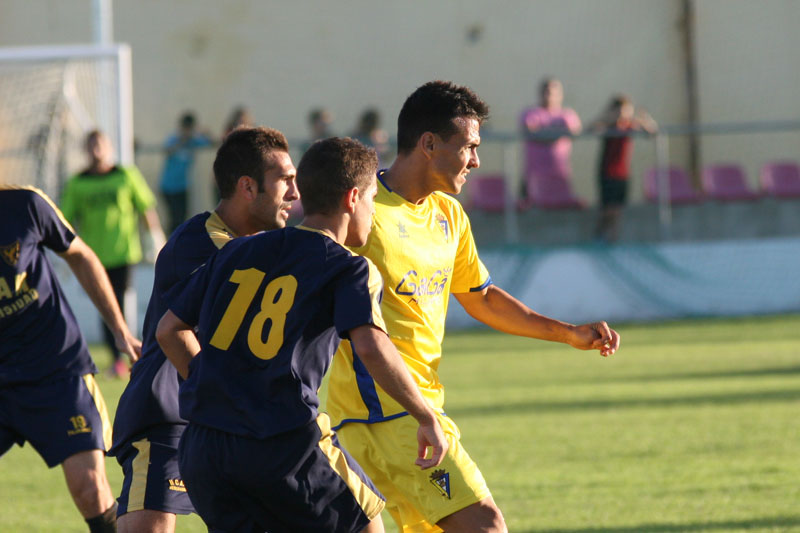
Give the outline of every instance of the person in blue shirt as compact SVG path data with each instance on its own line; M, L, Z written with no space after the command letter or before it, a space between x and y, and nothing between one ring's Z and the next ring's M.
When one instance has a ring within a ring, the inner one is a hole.
M129 384L120 398L114 422L113 445L108 454L116 457L123 469L124 479L119 501L118 524L121 533L171 532L175 531L176 515L194 512L178 468L177 459L178 440L187 422L178 412L178 376L174 366L167 361L155 337L156 324L169 307L168 291L202 265L215 252L236 237L284 227L292 205L299 197L295 179L295 168L289 155L289 145L282 133L270 128L239 128L227 136L217 152L213 167L216 182L221 193L221 200L213 211L197 214L175 230L156 260L153 288L144 321L142 358L133 366Z
M97 371L75 318L45 252L48 247L65 260L113 333L117 348L135 361L141 350L141 343L132 336L120 310L110 282L98 257L75 233L60 211L44 193L35 188L0 185L0 456L15 443L29 442L51 468L61 464L70 494L92 533L116 532L116 505L105 473L104 452L110 444L111 430L104 400L93 377Z
M339 446L327 415L319 412L318 390L340 340L350 343L371 376L419 422L416 464L425 469L439 464L448 447L437 415L426 403L385 331L380 305L383 283L373 263L344 247L364 245L371 229L376 185L377 158L374 150L352 139L330 138L312 144L298 165L297 179L305 216L301 225L233 240L169 295L169 309L160 322L155 335L168 358L186 380L180 385L180 414L189 421L179 444L179 465L189 497L210 531L260 531L281 532L312 531L384 531L380 517L385 501L351 456Z
M169 224L168 229L170 233L185 220L187 212L189 186L196 153L198 149L210 146L213 142L209 135L196 130L196 118L193 112L186 112L181 115L178 125L178 131L169 136L164 145L166 157L161 176L160 191L166 203L169 215Z

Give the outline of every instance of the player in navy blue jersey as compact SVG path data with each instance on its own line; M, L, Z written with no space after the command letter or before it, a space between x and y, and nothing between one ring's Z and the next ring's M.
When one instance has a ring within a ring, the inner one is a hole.
M58 209L45 194L35 188L0 186L0 456L16 442L21 445L28 440L50 468L62 464L71 497L93 533L116 531L116 505L105 474L104 452L110 444L111 429L104 401L93 376L97 371L75 319L44 250L50 248L65 260L113 333L117 348L136 360L142 344L129 333L109 280L97 256L75 233Z
M186 379L180 389L180 413L190 421L180 441L179 464L189 496L210 531L384 531L380 516L385 501L355 461L340 447L326 415L319 412L318 389L340 339L347 339L372 377L419 422L416 464L425 469L439 464L447 446L436 413L427 405L386 333L380 310L383 283L373 263L343 247L363 245L369 233L375 206L377 158L373 150L352 139L330 138L313 144L299 163L297 180L306 217L301 225L233 240L169 295L170 309L159 322L157 337L168 358Z
M123 469L124 477L118 512L119 532L170 532L175 530L176 515L194 512L177 466L177 444L186 422L178 413L178 377L174 366L167 361L155 338L155 331L158 321L168 308L167 292L178 282L185 279L214 253L234 237L284 227L292 202L298 199L294 168L286 139L279 131L267 128L242 128L230 134L219 149L214 164L214 172L221 199L215 210L196 215L178 227L158 256L152 292L144 322L142 358L134 365L129 383L120 399L114 423L113 446L109 454L116 456Z

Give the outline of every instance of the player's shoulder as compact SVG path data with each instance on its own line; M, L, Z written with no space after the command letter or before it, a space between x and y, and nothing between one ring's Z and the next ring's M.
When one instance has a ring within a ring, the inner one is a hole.
M40 198L50 200L49 196L45 192L38 188L30 185L0 184L0 193L3 193L4 197L21 199L22 198Z
M37 207L47 207L51 209L56 213L60 213L59 209L50 197L43 191L36 187L28 185L5 185L0 185L0 198L2 201L3 209L10 208L14 208L18 209L26 205L33 204Z
M317 260L324 260L327 269L337 270L347 265L358 265L363 263L368 260L347 247L339 243L323 232L302 226L298 226L294 228L286 228L292 232L292 240L306 243L301 245L303 252L307 254L309 258L317 257Z
M215 230L210 230L207 223L211 213L203 212L192 217L182 223L173 231L164 247L159 254L156 265L168 263L173 263L177 264L187 262L194 265L198 258L205 259L234 237L230 235L220 236L217 240L211 233ZM216 240L225 241L218 246Z

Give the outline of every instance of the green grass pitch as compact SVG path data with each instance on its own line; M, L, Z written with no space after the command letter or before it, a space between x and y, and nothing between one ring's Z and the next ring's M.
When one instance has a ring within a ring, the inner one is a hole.
M441 371L447 390L447 412L459 424L464 445L481 468L512 532L598 533L747 532L800 531L800 315L726 320L704 320L618 327L623 339L622 349L610 359L560 346L483 331L448 333ZM14 448L0 459L0 531L84 532L86 527L69 499L60 469L49 470L28 445ZM124 384L101 377L99 381L112 413ZM197 516L179 518L178 531L206 531ZM114 491L121 483L120 469L111 459L106 463ZM101 366L108 365L105 352L95 350ZM386 515L387 531L396 531Z

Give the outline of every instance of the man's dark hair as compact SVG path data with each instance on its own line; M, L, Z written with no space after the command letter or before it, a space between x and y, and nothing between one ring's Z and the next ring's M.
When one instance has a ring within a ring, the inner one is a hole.
M297 184L300 194L303 210L306 215L317 214L331 215L337 213L343 193L356 186L362 192L368 187L377 171L378 159L375 150L351 138L332 137L327 139L316 141L303 155L297 167Z
M225 199L230 197L234 192L239 178L243 176L249 176L257 182L259 192L263 192L263 175L270 167L269 154L274 151L289 152L289 146L285 136L278 130L262 127L236 129L227 136L217 152L213 167L215 179L221 198Z
M104 136L104 134L101 130L97 129L93 129L86 134L85 141L85 146L89 147L89 144L93 142L100 137Z
M422 135L427 131L436 134L446 141L458 130L453 120L460 117L475 118L481 123L488 117L489 109L487 104L483 101L467 86L459 86L447 81L432 81L421 86L408 97L401 110L398 119L398 130L397 134L398 152L403 153L411 152Z
M182 128L193 128L196 123L196 118L193 112L189 111L185 111L181 116L179 121Z
M628 95L619 93L612 98L610 104L610 109L614 110L621 109L625 105L632 104L632 99Z

